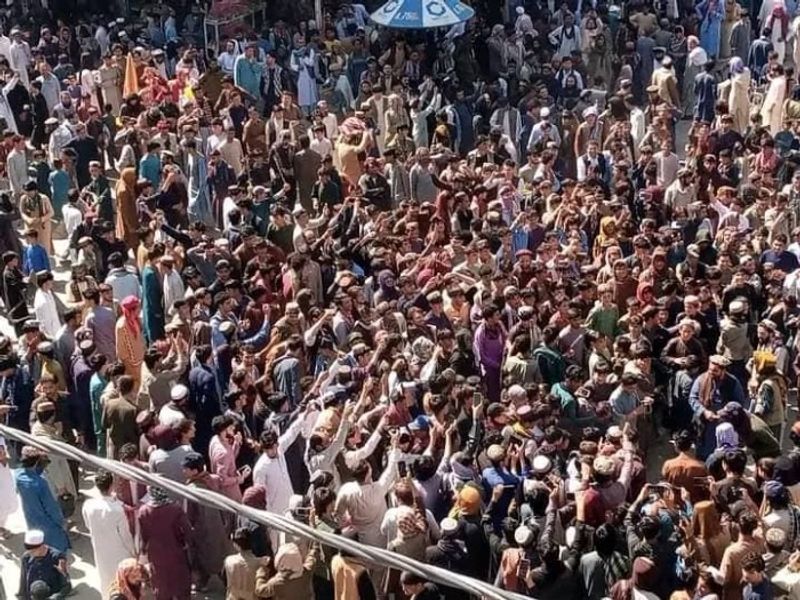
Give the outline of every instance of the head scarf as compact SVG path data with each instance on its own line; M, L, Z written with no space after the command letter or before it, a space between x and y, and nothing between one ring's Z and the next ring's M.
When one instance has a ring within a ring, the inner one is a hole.
M598 239L601 246L606 240L616 239L616 222L614 216L606 216L601 219L599 229Z
M390 285L387 282L394 279L394 273L388 269L379 272L378 279L379 286L382 293L382 300L387 301L396 300L399 296L399 292L394 284Z
M171 500L167 493L163 488L152 486L151 485L148 489L150 500L149 504L154 507L158 507L163 506L170 503Z
M646 305L653 302L653 296L648 300L644 298L644 292L648 290L652 293L654 291L654 287L652 283L648 281L641 281L637 287L636 297L642 305Z
M139 308L140 304L138 298L131 295L124 298L120 304L127 328L137 337L141 331L141 324L139 316Z
M298 547L295 543L287 543L280 546L275 556L275 565L277 572L283 574L289 579L296 579L302 575L303 571L303 559L300 551Z
M463 515L475 515L480 512L481 500L480 492L474 487L470 485L465 485L458 494L458 508Z
M745 67L743 60L740 57L736 56L731 58L729 64L729 69L731 74L739 74L744 71Z
M134 558L126 558L119 563L114 580L111 584L108 591L110 596L119 595L123 596L127 600L138 600L141 596L141 585L132 586L130 580L134 574L138 574L140 579L144 579L144 570L142 565Z
M731 423L721 423L716 428L715 432L717 448L739 448L739 437Z
M253 485L244 491L242 501L244 505L261 510L266 510L266 488L262 485Z

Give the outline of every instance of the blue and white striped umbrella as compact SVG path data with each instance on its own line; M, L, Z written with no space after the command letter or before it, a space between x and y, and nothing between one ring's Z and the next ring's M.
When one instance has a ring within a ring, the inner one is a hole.
M468 20L474 16L474 9L455 0L390 0L371 15L371 19L380 25L392 28L420 29L425 28L447 27Z

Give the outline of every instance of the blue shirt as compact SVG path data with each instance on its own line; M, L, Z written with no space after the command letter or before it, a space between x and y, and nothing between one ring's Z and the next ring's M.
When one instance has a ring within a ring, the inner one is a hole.
M493 525L498 531L501 526L503 518L507 515L509 506L515 495L515 491L520 482L519 477L506 469L492 466L485 468L482 472L482 481L486 497L491 497L494 487L498 485L503 485L505 489L500 499L496 504L496 509L493 513Z
M52 202L54 206L62 207L68 202L68 194L70 187L70 178L66 171L60 169L54 171L49 175L48 180L52 193Z
M779 253L771 249L770 249L761 254L760 261L762 265L769 262L773 264L775 268L779 269L785 273L790 273L797 269L800 264L797 257L794 253L784 250Z
M23 260L22 269L24 274L28 275L42 271L46 271L50 269L49 256L43 247L39 243L27 246L23 249Z
M743 600L772 600L773 596L773 590L770 582L766 577L759 583L754 585L749 583L745 585L742 595Z
M161 177L161 163L160 158L156 155L147 153L140 161L139 169L140 171L140 177L147 179L155 188L159 188Z

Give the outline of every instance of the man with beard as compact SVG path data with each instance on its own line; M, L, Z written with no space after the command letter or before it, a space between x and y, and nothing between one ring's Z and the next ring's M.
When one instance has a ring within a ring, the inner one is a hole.
M60 122L56 117L51 117L45 120L45 139L48 139L48 152L51 163L56 160L62 158L62 151L66 146L74 137L74 131L71 123L67 120Z
M270 149L268 161L269 165L275 176L273 185L288 184L291 190L290 197L294 196L295 183L294 164L294 159L295 151L291 141L291 133L289 129L283 129L279 135L279 140L274 143Z
M731 362L728 371L738 379L744 389L747 385L748 376L746 365L748 358L752 355L753 349L751 342L753 335L752 327L749 323L748 308L746 301L742 299L738 299L731 302L728 308L728 315L720 322L720 336L716 350Z
M68 91L61 91L59 98L59 102L52 108L52 114L61 122L66 120L70 120L77 115L77 107Z
M696 419L702 423L702 429L697 444L697 457L703 461L716 447L715 431L720 419L717 413L729 402L734 402L746 406L744 390L736 378L726 371L731 362L722 356L714 355L709 360L708 369L693 382L689 398L689 402Z
M97 219L111 222L115 222L115 217L114 204L111 193L110 184L104 172L101 162L94 160L89 163L89 169L90 181L83 190L92 193L95 202L94 206Z

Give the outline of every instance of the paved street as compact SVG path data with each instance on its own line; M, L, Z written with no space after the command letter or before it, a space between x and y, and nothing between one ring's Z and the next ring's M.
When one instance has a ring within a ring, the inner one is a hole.
M71 597L80 600L101 600L106 597L101 595L90 539L83 523L79 504L72 518L73 525L70 531L70 537L73 546L70 561L70 573L73 583L74 591ZM8 539L0 540L0 574L7 599L14 598L18 589L19 579L19 558L23 551L23 536L25 529L25 522L21 510L11 516L5 526L12 534ZM193 594L193 600L223 600L224 590L220 581L211 581L208 594ZM64 287L69 278L69 268L56 267L54 271L57 291L63 297ZM81 496L88 497L96 493L92 486L90 476L82 478ZM5 318L0 318L0 333L14 337L14 332ZM55 240L55 251L60 254L66 247L65 240Z

